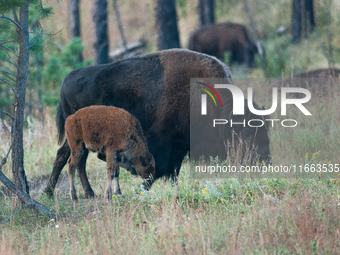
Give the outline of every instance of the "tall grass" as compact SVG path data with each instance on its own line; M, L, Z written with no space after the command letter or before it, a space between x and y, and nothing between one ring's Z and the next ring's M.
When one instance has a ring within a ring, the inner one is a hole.
M62 220L54 221L38 217L34 212L27 209L10 220L0 231L0 254L107 254L227 254L336 254L340 252L339 233L338 199L339 189L338 185L314 180L309 181L276 179L260 180L244 180L226 179L206 183L190 179L187 173L182 173L178 187L173 187L167 183L158 182L149 193L139 194L125 186L123 197L115 197L112 202L104 206L102 197L92 200L82 200L74 206L67 195L52 201L42 197L41 201L65 216ZM13 209L10 200L4 200L1 207L1 216L8 216ZM217 188L221 195L217 196L212 193L213 187ZM128 184L133 186L135 181Z

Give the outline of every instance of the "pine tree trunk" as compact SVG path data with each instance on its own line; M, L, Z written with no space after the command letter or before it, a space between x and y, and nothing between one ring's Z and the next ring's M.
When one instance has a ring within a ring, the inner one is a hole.
M155 24L157 34L157 38L158 50L162 50L174 48L180 48L179 33L177 23L177 16L176 9L175 0L155 0L155 18L156 26Z
M303 0L292 0L293 7L292 10L292 44L297 43L301 41L302 33L302 21L301 16L302 10L301 1L305 1Z
M96 40L94 46L96 54L96 63L99 64L104 64L109 62L109 48L108 37L108 33L107 6L107 0L96 0L94 4L93 19L93 20L95 24L95 28Z
M16 187L25 193L29 194L29 188L26 177L24 167L23 133L24 113L25 103L25 99L27 80L27 76L29 57L29 44L28 21L28 8L29 4L25 3L20 9L20 23L22 30L18 27L17 29L20 51L19 49L18 65L19 69L17 70L16 83L16 92L18 96L15 100L15 108L14 112L15 120L13 123L13 127L12 132L14 132L13 140L12 161L12 169L13 177Z
M79 0L69 0L69 26L70 40L71 40L76 37L81 37L80 17L79 4ZM79 63L83 62L83 57L81 52L78 56L78 61Z
M214 0L199 0L198 3L198 9L200 20L200 25L213 24L215 23L214 10Z
M305 5L306 13L310 14L309 15L309 17L311 28L311 30L313 30L315 26L314 8L313 0L305 0Z

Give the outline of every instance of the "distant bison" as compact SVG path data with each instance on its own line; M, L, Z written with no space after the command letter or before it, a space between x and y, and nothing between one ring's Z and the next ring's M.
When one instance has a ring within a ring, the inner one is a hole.
M278 79L270 83L270 87L282 87L280 86L289 87L297 87L306 88L314 94L321 92L323 92L323 88L328 84L335 81L338 82L340 78L340 69L327 68L325 69L318 69L300 73L295 74L288 78ZM304 97L304 94L292 94L291 97Z
M302 73L300 73L293 75L293 78L315 78L322 79L326 78L326 79L331 77L335 78L339 78L340 74L340 70L338 69L329 68L327 69L318 69Z
M216 58L203 54L187 50L173 49L149 54L142 56L108 64L92 66L75 70L66 76L61 87L60 96L60 101L57 112L57 123L59 134L59 142L63 142L64 132L64 123L66 118L81 108L92 105L112 105L125 109L138 118L144 131L149 151L155 157L156 171L154 180L163 177L171 177L174 181L179 173L182 162L190 147L190 78L222 78L232 85L232 79L228 67ZM237 133L252 141L261 159L267 160L269 156L269 141L266 128L252 128L247 125L238 129ZM51 195L61 172L70 154L70 149L66 140L57 153L52 173L45 191ZM85 197L89 197L94 195L86 175L85 166L88 150L84 148L84 153L80 159L78 166L78 171L85 193ZM216 114L221 118L225 119L229 117L232 110L232 96L230 92L224 94L222 100L225 106L217 108ZM246 118L259 118L251 114L246 104ZM232 130L226 129L224 139L230 139ZM99 153L98 158L105 159L104 153ZM206 137L207 141L214 141L215 137Z
M224 52L230 52L230 64L236 63L240 64L244 63L250 67L254 67L254 56L256 52L258 52L256 45L250 40L246 27L244 25L232 23L225 23L211 24L202 26L196 30L190 35L188 48L195 51L211 55L216 57L223 61L224 61Z
M69 166L68 173L70 181L70 193L72 200L77 200L76 190L74 184L75 171L81 157L85 149L101 153L106 155L108 183L106 189L106 199L110 200L112 196L111 183L114 178L114 194L121 194L119 183L119 166L124 167L132 173L140 176L145 179L152 179L155 173L155 161L148 149L140 123L137 119L125 110L111 106L90 106L81 109L66 118L65 127L67 140L71 150L70 157L68 161Z

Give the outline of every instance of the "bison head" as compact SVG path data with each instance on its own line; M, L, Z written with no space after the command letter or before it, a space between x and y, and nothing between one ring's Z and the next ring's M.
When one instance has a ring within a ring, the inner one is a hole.
M145 179L153 178L155 175L155 162L154 158L151 153L147 153L147 155L145 156L140 156L139 159L137 159L134 165L135 168L138 175Z

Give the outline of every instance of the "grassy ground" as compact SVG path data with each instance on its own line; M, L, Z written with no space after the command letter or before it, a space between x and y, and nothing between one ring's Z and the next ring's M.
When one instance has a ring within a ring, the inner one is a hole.
M79 177L75 179L80 200L76 205L72 203L68 194L67 178L60 178L62 185L58 187L55 199L49 199L41 192L51 171L55 155L58 148L53 114L48 109L44 127L33 118L28 118L24 138L26 174L30 182L32 196L64 218L57 221L52 221L27 208L17 214L0 227L0 254L205 254L340 254L339 176L332 178L317 177L308 179L260 178L247 178L196 179L190 176L186 159L179 177L178 187L162 180L157 181L149 192L140 193L137 186L143 181L122 170L120 179L123 196L117 197L104 206L103 198L106 182L105 164L97 159L94 154L90 154L87 166L88 177L97 197L91 200L84 199ZM339 163L340 112L338 111L340 94L339 81L313 90L312 100L304 106L313 114L310 118L289 105L287 118L298 119L298 127L287 129L277 125L270 130L271 151L274 164ZM264 41L270 73L288 76L292 70L299 71L327 66L327 61L316 38L312 37L295 46L289 46L289 37L276 37L276 30L279 25L290 26L290 1L270 1L249 0L260 35ZM153 7L151 1L129 1L120 2L122 15L128 43L143 37L149 41L148 51L156 51L156 38L153 27ZM177 1L182 46L186 46L188 35L197 27L196 0ZM240 1L232 0L226 1L216 0L217 21L231 21L249 24ZM54 5L56 15L44 23L54 31L63 30L58 36L60 41L67 40L67 6L65 1L45 0L46 4ZM91 4L82 0L83 40L87 46L85 57L93 56L92 46ZM326 46L328 0L316 1L317 32ZM19 209L17 201L3 194L0 188L0 222L4 221ZM267 108L271 107L271 91L266 84L258 81L253 86L256 93L255 102ZM339 44L339 37L335 36L339 22L339 3L333 0L331 29L334 33L333 42L335 49ZM111 7L109 19L111 49L115 48L120 39ZM0 133L0 155L4 155L10 145L9 135L2 129ZM256 69L246 75L234 69L233 74L239 77L263 77L262 70ZM9 160L3 169L6 176L11 176L11 165ZM235 79L235 83L244 90L249 85ZM282 119L278 111L271 117ZM339 54L335 52L335 61Z

